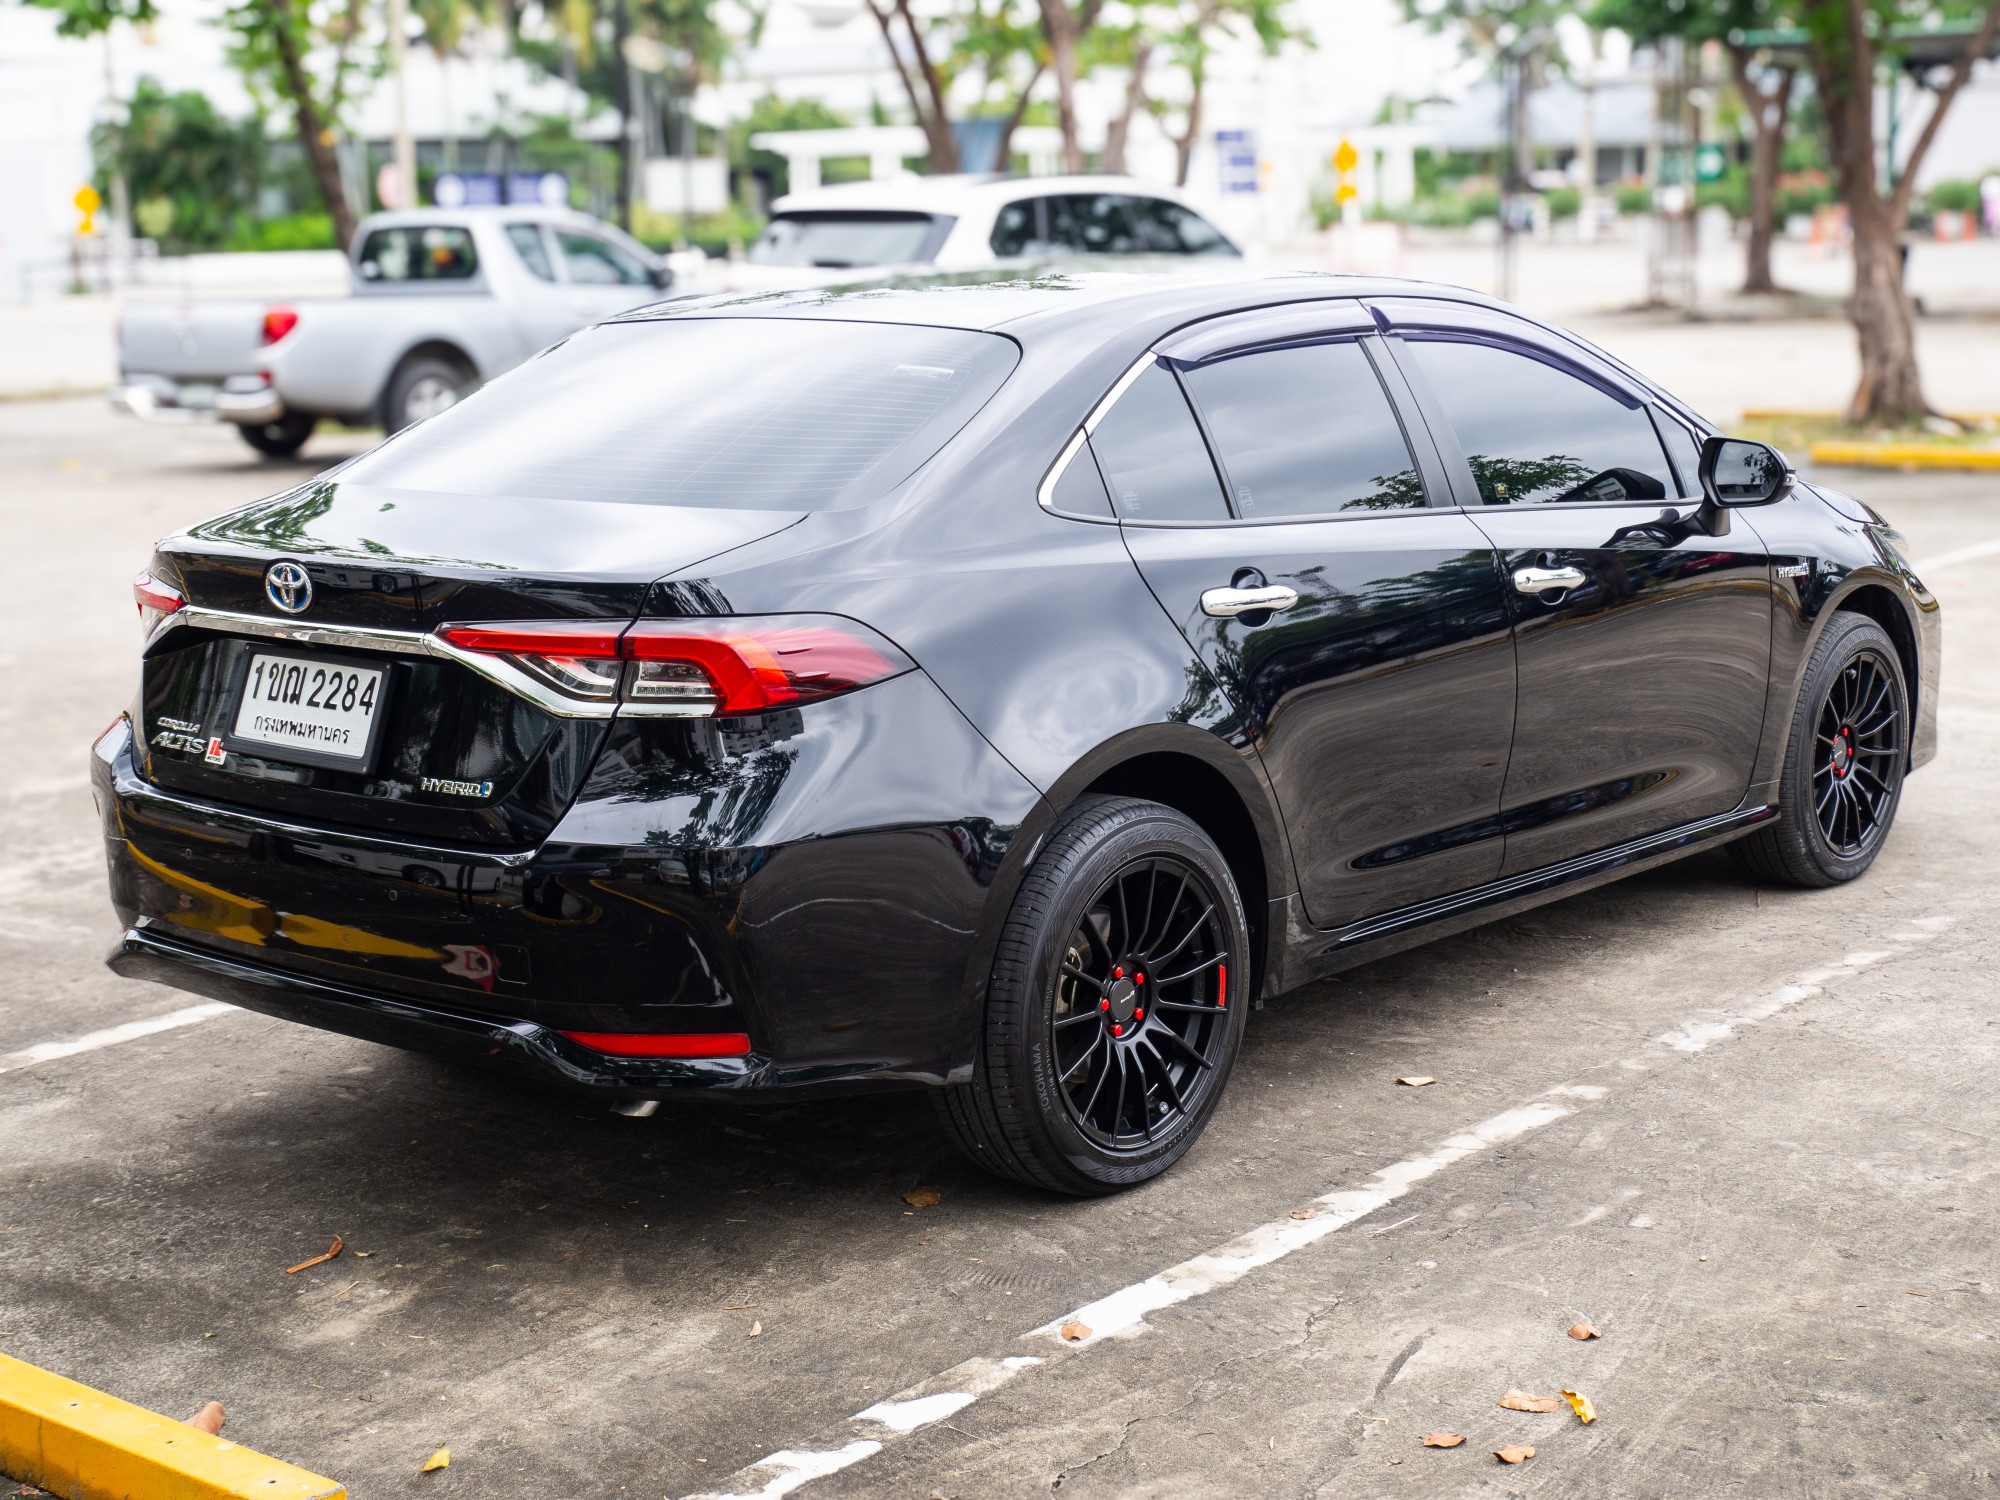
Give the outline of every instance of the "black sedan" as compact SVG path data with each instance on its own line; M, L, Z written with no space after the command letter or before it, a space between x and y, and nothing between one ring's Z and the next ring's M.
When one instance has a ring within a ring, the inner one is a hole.
M146 642L139 702L94 747L123 972L351 1035L529 1070L627 1105L661 1097L929 1086L956 1141L991 1169L1062 1193L1103 1193L1150 1178L1187 1151L1216 1105L1255 1002L1339 969L1726 841L1759 879L1822 887L1861 875L1883 847L1905 774L1934 754L1940 615L1893 530L1862 503L1799 481L1774 449L1722 438L1684 405L1581 340L1475 295L1406 282L1296 276L1195 282L1084 276L671 303L600 324L337 471L165 539L137 586Z

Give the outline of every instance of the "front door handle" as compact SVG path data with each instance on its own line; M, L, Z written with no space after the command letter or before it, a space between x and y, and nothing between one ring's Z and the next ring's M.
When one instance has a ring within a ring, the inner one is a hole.
M1571 566L1553 567L1527 566L1515 570L1511 577L1518 592L1536 596L1580 588L1588 583L1589 577L1582 569Z
M1299 596L1296 590L1281 585L1245 588L1231 587L1208 589L1201 594L1200 602L1203 613L1211 617L1226 618L1254 612L1275 612L1288 610L1298 604Z

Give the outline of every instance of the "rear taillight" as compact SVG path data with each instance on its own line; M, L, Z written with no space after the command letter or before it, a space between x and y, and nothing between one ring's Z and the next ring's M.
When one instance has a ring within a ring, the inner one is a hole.
M141 571L133 580L134 597L143 626L149 634L160 619L181 609L185 603L185 598L179 591L152 576L149 571Z
M298 324L300 315L295 308L283 305L269 307L263 316L261 342L265 345L275 344L288 335Z
M691 714L731 715L756 713L833 696L907 672L913 665L895 646L867 627L839 617L799 615L646 620L624 628L586 622L517 622L443 627L439 637L457 649L502 657L567 696L594 701L616 701Z

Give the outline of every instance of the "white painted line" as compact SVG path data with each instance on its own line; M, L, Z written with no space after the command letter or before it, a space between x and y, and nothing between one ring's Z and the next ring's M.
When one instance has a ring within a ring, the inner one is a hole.
M1920 576L1962 563L2000 555L2000 537L1986 541L1958 548L1912 563L1912 567Z
M1611 1091L1600 1084L1562 1084L1446 1140L1428 1153L1382 1168L1358 1189L1335 1189L1313 1200L1314 1218L1269 1221L1195 1257L1085 1305L1022 1335L1043 1357L972 1358L856 1413L844 1426L868 1430L870 1437L842 1445L776 1452L724 1478L720 1488L689 1496L686 1500L719 1500L779 1496L871 1457L886 1444L943 1421L1027 1370L1082 1353L1106 1341L1139 1337L1148 1331L1147 1315L1229 1286L1393 1203L1433 1175L1496 1145L1514 1141L1570 1115L1579 1104L1599 1102ZM1856 951L1739 1009L1694 1019L1652 1040L1687 1054L1702 1050L1823 991L1824 985L1891 957L1898 949ZM1941 916L1916 919L1886 941L1906 945L1935 936L1954 920ZM1647 1062L1632 1057L1610 1066L1645 1072ZM1604 1213L1598 1208L1578 1222L1588 1222ZM1079 1337L1063 1338L1065 1324Z
M15 1071L41 1063L65 1058L140 1039L237 1011L237 1007L221 1002L205 1002L170 1013L124 1024L65 1041L41 1043L0 1057L0 1073Z

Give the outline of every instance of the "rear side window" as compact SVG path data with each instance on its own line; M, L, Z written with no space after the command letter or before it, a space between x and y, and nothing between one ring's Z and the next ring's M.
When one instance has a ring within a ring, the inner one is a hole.
M467 279L477 273L478 259L469 230L446 226L396 226L376 229L366 237L357 263L362 279L384 283Z
M534 275L545 281L555 281L554 272L539 227L533 224L518 223L507 226L507 236L524 264Z
M1124 200L1125 209L1134 229L1144 248L1153 253L1199 255L1238 255L1236 247L1197 213L1179 204L1163 199L1132 197Z
M1527 505L1548 503L1664 499L1676 485L1648 413L1565 371L1522 353L1480 343L1433 340L1410 336L1418 366L1455 430L1484 504Z
M1096 427L1089 441L1121 517L1139 521L1226 520L1229 510L1207 448L1176 378L1155 361L1122 394Z
M928 262L952 221L916 212L814 211L780 215L772 219L748 251L747 259L756 264L842 268Z
M1032 199L1010 203L1002 207L996 216L995 225L989 237L989 245L995 255L1004 258L1022 255L1037 238L1036 221L1036 205Z
M621 248L595 235L558 229L555 236L570 282L597 285L649 285L650 281L646 267L637 258Z
M1329 514L1349 510L1395 510L1425 506L1423 487L1393 410L1366 353L1357 342L1345 341L1260 350L1199 365L1184 377L1206 423L1242 518L1251 519Z
M953 329L771 318L688 318L614 322L577 334L460 403L399 434L343 472L343 481L451 494L758 509L815 510L860 505L888 491L931 457L1001 385L1017 363L1017 346L1001 336Z

